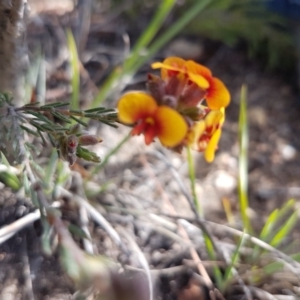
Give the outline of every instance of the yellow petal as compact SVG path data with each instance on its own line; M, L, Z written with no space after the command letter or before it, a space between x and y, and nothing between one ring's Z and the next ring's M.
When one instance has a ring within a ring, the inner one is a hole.
M206 101L208 106L212 109L217 110L215 109L219 109L222 107L226 107L229 105L230 101L230 94L226 87L221 80L217 79L218 78L213 78L211 82L211 84L208 90L207 91Z
M132 124L141 119L143 119L154 114L158 107L155 99L151 96L143 92L130 92L123 95L119 101L117 106L118 110L118 117L120 121L126 124Z
M209 162L209 163L213 161L215 156L215 152L217 148L219 140L220 140L221 134L221 128L217 129L209 141L206 149L204 153L204 156L207 162Z
M170 58L166 58L162 63L160 62L153 63L151 66L153 69L161 68L161 75L162 79L165 79L170 77L168 70L169 71L175 71L183 73L187 72L186 71L184 67L186 61L178 57L168 57Z
M169 107L165 106L160 106L157 111L155 115L155 120L158 127L158 133L157 135L163 145L167 147L174 147L181 143L185 137L187 133L188 127L183 117L176 111Z
M223 117L224 120L224 113L220 110L212 110L206 115L205 120L206 127L214 127L220 124L220 123Z
M202 89L207 90L205 89L209 88L210 84L209 83L203 76L196 74L188 72L188 78L193 82L199 87Z
M223 107L219 109L221 110L219 111L221 111L223 115L220 121L220 126L222 126L225 120L225 108Z
M211 72L209 69L202 65L198 64L191 60L186 62L185 66L187 70L188 75L190 80L195 83L201 88L203 89L207 89L210 85L210 81L209 81L212 76Z
M203 120L199 120L201 121L196 122L189 132L187 140L188 143L192 148L193 149L198 151L198 143L199 139L205 131L206 127L205 121Z

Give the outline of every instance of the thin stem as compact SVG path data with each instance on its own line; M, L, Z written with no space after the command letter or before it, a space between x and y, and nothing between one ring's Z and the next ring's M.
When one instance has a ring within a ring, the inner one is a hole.
M187 146L188 164L189 172L189 176L191 187L192 194L194 203L198 212L201 217L203 217L203 212L199 201L197 195L196 191L195 172L193 157L191 151L192 150L188 147Z
M129 139L131 136L131 134L128 134L112 149L111 150L105 157L101 164L97 166L90 172L90 176L85 180L88 181L89 181L93 175L97 173L108 163L111 156L118 152L122 147Z

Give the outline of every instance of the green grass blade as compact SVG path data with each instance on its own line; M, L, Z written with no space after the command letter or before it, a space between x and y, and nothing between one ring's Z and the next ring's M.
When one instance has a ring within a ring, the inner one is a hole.
M240 257L239 252L240 254L240 249L242 246L244 242L244 235L242 235L236 248L234 253L233 254L231 258L231 262L229 266L226 268L224 276L224 282L225 284L232 278L234 274L232 272L233 269ZM224 286L223 287L224 289Z
M185 11L181 18L174 24L163 34L155 40L151 46L149 47L147 55L140 58L136 63L131 71L133 74L146 62L156 53L182 30L198 15L213 1L211 0L203 0L201 1L196 1L194 5L192 5L189 9Z
M278 209L275 209L269 216L260 234L259 238L262 240L266 241L268 236L271 234L278 219L278 215L279 211Z
M115 68L106 81L101 87L100 91L94 100L92 106L93 108L99 106L103 102L110 92L115 86L118 81L121 81L121 77L129 73L134 73L130 71L140 58L140 52L143 48L147 47L157 33L166 17L168 15L175 3L175 0L164 0L157 10L155 15L147 28L141 36L134 47L131 53L124 63L124 69L119 67Z
M0 162L5 165L5 166L9 168L10 166L10 165L6 157L3 152L0 152L1 154L1 161Z
M54 175L56 170L58 159L57 150L55 149L53 149L52 153L49 160L48 164L45 171L44 181L47 187L50 188L52 184Z
M125 69L128 69L129 66L133 66L132 65L138 58L139 60L140 52L143 48L146 48L153 39L161 27L167 16L170 12L176 2L175 0L165 0L163 1L162 1L155 14L152 20L147 28L141 36L135 45L132 51L131 57L130 58L125 65Z
M23 174L23 179L22 183L24 188L25 195L29 197L30 195L30 183L28 177L27 171L24 171Z
M191 187L192 194L195 207L199 215L203 217L203 212L199 201L197 195L196 191L196 187L195 168L192 154L191 150L188 146L187 148L188 164L189 172L189 176ZM212 261L216 261L217 257L215 252L214 243L211 236L210 235L205 228L202 228L203 235L206 248L208 255ZM214 276L218 287L220 288L222 287L224 282L222 276L221 270L218 266L214 266L213 269Z
M75 40L71 30L67 30L67 39L68 47L70 54L70 61L72 77L71 81L72 89L72 95L70 104L70 108L73 109L79 109L80 91L80 68L78 54Z
M195 174L195 170L193 158L191 151L191 150L188 146L187 148L188 163L189 175L189 179L190 181L192 194L195 206L198 212L201 216L203 216L203 212L199 201L197 196L196 189Z
M293 210L295 206L296 202L295 199L291 199L287 201L284 205L279 212L278 217L279 218L281 218L291 210Z
M264 241L270 241L271 238L270 238L274 233L274 229L278 220L279 209L275 209L268 217L264 226L260 234L259 238ZM255 246L252 252L252 261L256 261L257 259L263 251L262 250L259 246L255 245Z
M211 261L216 261L217 259L217 258L213 244L213 243L210 237L204 232L203 231L203 235L206 248L209 257ZM221 271L219 267L217 266L213 266L213 271L216 283L218 288L220 288L223 286L224 282L223 280Z
M295 226L297 221L298 221L298 211L296 210L288 219L279 230L272 240L271 239L270 245L274 247L277 247L290 232L294 227Z
M270 241L271 239L274 235L274 229L278 223L289 211L293 209L295 204L295 200L293 199L288 200L281 209L275 209L269 216L262 230L259 238L265 241Z
M51 246L51 241L50 243L51 238L52 228L49 224L47 220L43 214L41 214L41 220L43 227L43 233L41 239L41 245L44 253L48 255L52 255L53 252Z
M252 229L250 221L248 214L249 207L248 200L248 142L249 138L248 133L247 110L246 101L247 103L247 89L244 84L241 89L240 109L239 116L239 148L240 146L239 155L239 174L238 189L240 210L243 224L244 228L247 233L252 233Z

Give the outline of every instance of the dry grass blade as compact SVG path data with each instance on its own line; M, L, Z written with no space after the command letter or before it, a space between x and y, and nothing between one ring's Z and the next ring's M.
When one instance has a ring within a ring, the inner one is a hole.
M25 237L22 242L22 257L23 269L24 283L26 291L26 295L28 300L33 300L35 299L33 291L32 279L30 270L30 266L28 254L27 249L27 238Z
M168 205L169 210L173 215L177 215L177 213L168 196L164 191L164 190L159 180L156 180L156 184L157 188L165 201ZM213 284L211 279L208 273L201 263L198 267L199 272L203 277L208 288L211 289L213 288ZM179 225L178 229L180 234L186 242L191 242L189 238L188 234L183 226L179 223ZM142 157L142 162L147 169L149 170L150 176L152 178L156 178L155 174L149 164L145 156ZM194 247L190 247L189 251L192 258L195 262L201 262L201 260L197 252ZM192 200L191 200L190 204L197 217L198 217L198 213L196 208ZM206 230L205 233L207 232Z
M2 227L1 229L0 227L0 244L4 242L21 230L25 228L37 220L40 219L41 213L40 215L40 210L35 210L34 212L30 213L10 224ZM54 202L52 206L53 207L59 207L61 203L57 202Z
M79 54L80 58L81 57L85 48L88 37L88 36L90 29L90 22L92 6L92 1L90 0L79 0L77 6L79 16L77 19L77 25L75 30L76 42Z
M137 256L139 262L145 271L147 276L149 289L149 299L152 300L153 300L153 285L152 278L150 273L150 269L149 265L145 256L140 248L130 235L130 234L127 233L125 229L121 229L122 235L125 236L125 237L129 244L131 249L134 251Z
M89 220L88 215L86 208L81 206L79 210L81 228L84 232L88 238L84 238L83 241L83 246L86 252L90 254L94 254L93 243L92 245L91 239L91 235L88 228L88 224Z
M119 235L106 219L85 199L77 195L75 195L64 189L64 188L60 187L59 190L63 196L75 201L78 205L84 207L93 219L93 220L104 228L112 239L120 248L126 252L122 243L121 239Z

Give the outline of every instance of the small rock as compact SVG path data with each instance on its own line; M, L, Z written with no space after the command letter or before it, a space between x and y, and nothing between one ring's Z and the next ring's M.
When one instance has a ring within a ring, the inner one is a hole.
M236 188L237 184L237 179L228 173L222 170L215 172L214 184L215 186L220 192L225 193L230 193Z
M168 49L170 56L178 56L184 59L195 59L200 58L203 52L203 47L201 44L189 41L185 39L176 39L175 41L171 43Z
M293 160L295 157L297 152L295 148L293 146L286 144L282 145L280 145L278 149L283 159L287 161Z

